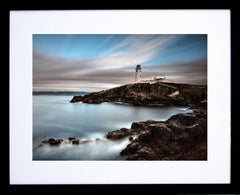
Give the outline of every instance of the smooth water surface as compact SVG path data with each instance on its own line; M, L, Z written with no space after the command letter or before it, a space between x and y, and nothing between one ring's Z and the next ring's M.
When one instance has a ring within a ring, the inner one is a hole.
M184 113L188 111L188 107L178 107L148 106L135 106L113 103L90 104L80 103L69 103L72 97L73 96L33 96L33 160L111 160L118 159L119 153L130 143L128 138L122 140L116 141L109 140L105 138L107 132L125 127L126 128L130 128L133 121L159 120L165 120L177 113ZM75 145L64 143L57 147L51 146L44 144L43 146L37 147L38 143L51 137L56 139L59 138L66 140L71 136L77 137L81 140L86 140L90 141L84 144Z

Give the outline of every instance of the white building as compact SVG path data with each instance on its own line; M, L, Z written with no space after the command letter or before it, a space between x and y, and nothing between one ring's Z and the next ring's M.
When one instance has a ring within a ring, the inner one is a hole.
M136 83L141 82L141 65L137 65L136 68L135 77L135 81Z
M141 72L141 65L137 65L136 67L135 78L135 83L140 83L138 82L145 83L155 83L159 82L168 83L174 83L174 81L169 79L168 78L167 80L165 76L154 76L154 78L144 79L142 79Z

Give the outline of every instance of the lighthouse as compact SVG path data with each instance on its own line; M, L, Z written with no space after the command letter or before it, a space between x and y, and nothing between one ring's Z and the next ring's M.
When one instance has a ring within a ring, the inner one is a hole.
M135 78L135 82L137 83L141 81L141 65L137 65L136 67Z

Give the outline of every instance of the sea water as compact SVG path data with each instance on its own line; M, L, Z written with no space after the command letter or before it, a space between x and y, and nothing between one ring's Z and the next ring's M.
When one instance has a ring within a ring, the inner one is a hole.
M130 142L128 138L116 141L110 140L105 137L108 132L122 128L130 128L132 123L137 121L156 120L166 120L171 116L177 113L185 113L189 111L188 107L164 106L134 106L125 104L117 103L85 104L87 103L70 103L72 96L61 96L53 95L47 96L33 95L33 160L120 160L119 155L122 149L124 149ZM86 143L75 145L65 142L58 146L51 146L47 144L43 144L39 145L42 141L51 138L68 140L68 138L73 136L78 138L82 141L87 141Z

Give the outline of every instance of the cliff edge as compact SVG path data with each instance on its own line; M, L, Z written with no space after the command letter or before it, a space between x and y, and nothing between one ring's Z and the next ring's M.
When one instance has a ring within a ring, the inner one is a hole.
M146 83L137 83L125 85L107 90L96 92L91 93L83 96L74 96L70 102L73 103L79 102L88 103L117 102L127 103L133 105L159 105L157 104L172 106L170 105L181 106L192 106L197 107L201 106L206 103L207 95L207 89L206 85L190 85L186 84L164 83L152 83L154 84Z

